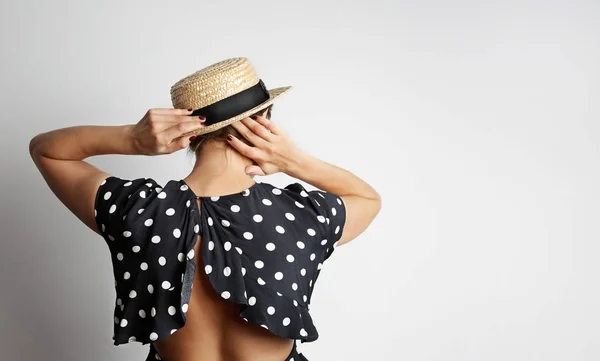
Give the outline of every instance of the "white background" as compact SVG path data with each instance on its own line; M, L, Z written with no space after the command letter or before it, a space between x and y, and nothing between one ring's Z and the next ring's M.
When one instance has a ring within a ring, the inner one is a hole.
M116 347L112 345L114 291L109 253L104 241L72 216L47 188L28 155L28 141L38 133L56 128L84 124L120 124L137 122L149 108L170 107L170 85L204 66L231 57L248 56L269 88L293 84L294 89L274 105L273 117L306 152L354 172L380 192L384 206L370 228L354 241L338 249L325 266L313 298L312 310L321 338L300 348L311 361L340 360L480 361L600 360L599 224L600 144L600 3L596 1L286 1L21 1L4 2L0 9L2 65L0 69L1 149L0 348L3 360L54 360L69 361L144 360L148 348L137 343ZM182 152L162 157L101 156L89 159L94 164L120 177L153 177L161 181L186 177L194 161ZM283 186L294 179L280 175L256 180Z

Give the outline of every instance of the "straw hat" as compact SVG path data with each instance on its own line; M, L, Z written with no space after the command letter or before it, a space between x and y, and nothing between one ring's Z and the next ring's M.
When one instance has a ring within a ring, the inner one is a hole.
M199 135L214 131L251 115L269 106L280 96L290 90L291 86L281 87L268 90L257 74L250 61L244 57L237 57L224 60L204 68L180 80L171 87L171 97L174 108L183 109L194 109L191 115L201 115L206 116L205 127L183 134L183 136Z

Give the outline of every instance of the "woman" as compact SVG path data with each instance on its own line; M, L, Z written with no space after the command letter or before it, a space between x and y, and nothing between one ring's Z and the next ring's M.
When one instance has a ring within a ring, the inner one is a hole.
M381 199L375 190L351 172L319 160L296 147L285 132L270 119L274 100L290 87L267 90L246 58L233 58L214 64L179 81L171 88L174 109L150 109L137 124L118 126L82 126L60 129L37 135L30 142L31 156L52 191L86 225L105 239L111 253L116 289L114 345L137 341L151 346L146 360L191 361L307 360L296 348L294 340L313 341L319 336L309 313L311 294L323 263L337 246L347 243L365 230L381 208ZM169 154L187 147L196 154L196 164L186 179L159 184L151 178L123 179L110 175L84 161L87 157L104 154L149 155ZM323 190L307 191L299 182L280 188L253 180L253 175L270 175L281 171Z

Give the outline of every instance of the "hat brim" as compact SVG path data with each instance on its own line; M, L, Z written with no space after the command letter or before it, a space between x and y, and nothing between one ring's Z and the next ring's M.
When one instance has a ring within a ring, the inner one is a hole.
M189 136L196 136L208 133L224 127L234 122L238 121L247 117L267 107L273 103L276 99L289 91L293 86L287 86L285 87L281 87L268 90L269 95L269 99L255 107L251 109L233 117L198 129L182 134L181 138L182 137Z

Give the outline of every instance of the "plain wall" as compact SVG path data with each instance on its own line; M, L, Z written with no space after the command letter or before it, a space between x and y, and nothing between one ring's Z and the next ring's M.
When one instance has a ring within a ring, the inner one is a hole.
M504 361L600 360L599 222L600 146L600 3L596 1L299 1L43 1L19 0L0 4L1 65L0 70L1 133L0 222L0 359L69 361L144 360L148 348L137 343L116 347L112 346L114 288L109 253L104 241L76 219L49 191L28 155L28 141L37 134L57 128L84 124L113 125L137 122L149 108L171 107L169 87L182 77L222 59L239 56L250 58L267 87L294 86L273 108L273 118L307 152L356 173L381 193L384 207L369 229L330 258L316 287L311 310L321 338L300 348L310 360ZM119 177L153 177L162 182L187 176L194 160L181 152L161 157L105 156L89 158L93 164ZM256 179L282 186L294 180L282 174Z

